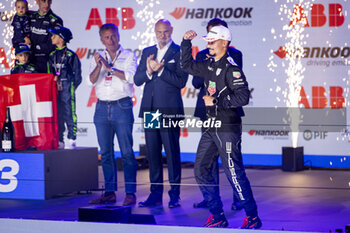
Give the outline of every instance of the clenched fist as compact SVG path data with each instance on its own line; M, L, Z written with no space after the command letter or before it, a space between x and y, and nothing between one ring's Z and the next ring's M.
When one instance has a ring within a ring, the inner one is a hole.
M197 33L195 31L191 30L187 31L184 35L184 39L186 40L190 40L194 39L197 35Z

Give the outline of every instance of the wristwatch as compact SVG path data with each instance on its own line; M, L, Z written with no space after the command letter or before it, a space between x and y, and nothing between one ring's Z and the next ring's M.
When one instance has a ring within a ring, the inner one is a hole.
M112 75L114 71L117 71L117 69L113 67L112 66L110 71L108 71L108 76Z

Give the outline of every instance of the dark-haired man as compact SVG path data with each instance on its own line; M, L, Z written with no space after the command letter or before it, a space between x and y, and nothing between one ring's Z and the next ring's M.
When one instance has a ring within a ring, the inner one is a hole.
M200 90L198 94L194 116L200 118L203 122L207 119L204 101L203 97L205 94L204 79L201 77L194 76L192 80L192 84L195 88ZM242 70L243 65L242 60L242 52L232 47L228 47L227 52L233 59ZM227 28L227 24L225 21L218 18L212 18L208 23L206 28L208 33L212 27L221 25ZM212 172L215 179L217 185L219 185L219 174L218 155L212 163ZM207 48L197 53L196 57L196 61L204 61L210 57L208 48ZM233 202L231 208L233 210L241 210L242 206L240 204L239 199L236 192L234 190L233 195ZM208 208L207 202L204 198L204 200L198 203L194 203L193 206L195 208ZM242 117L244 114L242 107L237 107Z
M191 40L195 38L197 34L192 30L185 32L181 47L181 66L185 72L204 78L204 82L206 94L203 98L205 103L207 116L222 122L222 128L207 128L202 134L197 151L194 170L196 180L199 185L203 195L208 202L209 209L211 213L204 227L228 227L228 222L223 211L223 205L219 193L219 187L215 184L215 180L211 172L211 164L215 156L219 154L223 165L224 171L233 189L236 190L246 214L244 221L241 227L243 229L261 228L262 224L258 215L256 202L255 202L249 181L246 175L242 159L241 148L241 136L242 132L241 117L237 108L248 104L250 95L247 81L244 74L231 57L227 55L227 50L232 39L232 35L228 28L221 26L214 26L208 33L204 39L208 42L207 46L211 58L202 62L194 62L192 56L192 47Z
M30 37L32 54L31 61L35 65L36 69L39 73L48 73L47 63L49 59L49 54L55 50L55 46L51 42L51 35L48 29L55 29L56 26L63 26L63 22L61 18L52 12L51 8L52 0L35 0L39 7L38 11L31 13L30 18Z

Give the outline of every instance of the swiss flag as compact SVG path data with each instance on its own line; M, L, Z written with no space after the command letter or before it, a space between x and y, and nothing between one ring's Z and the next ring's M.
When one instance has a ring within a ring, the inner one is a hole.
M16 74L0 76L0 123L1 129L5 119L6 113L6 107L10 108L11 119L15 129L15 148L18 150L23 150L33 146L40 150L44 150L57 149L58 145L57 105L57 94L56 83L53 74Z

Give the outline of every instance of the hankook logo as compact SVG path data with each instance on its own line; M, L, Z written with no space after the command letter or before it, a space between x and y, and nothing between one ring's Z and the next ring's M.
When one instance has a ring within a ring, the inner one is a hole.
M304 47L303 50L303 54L302 58L348 58L350 55L350 47ZM282 59L286 57L288 54L288 50L285 46L280 46L278 50L274 51L275 55Z
M86 54L88 50L87 48L77 48L77 50L75 52L80 60L81 59L86 55Z
M255 130L253 129L249 131L248 134L252 136L289 136L289 131L283 130Z
M249 7L241 8L243 7L231 8L192 8L178 7L174 9L174 11L170 13L176 20L180 19L184 17L186 19L194 19L192 18L200 19L204 19L219 18L226 19L226 20L231 18L233 19L246 18L252 18L252 15L253 7Z

